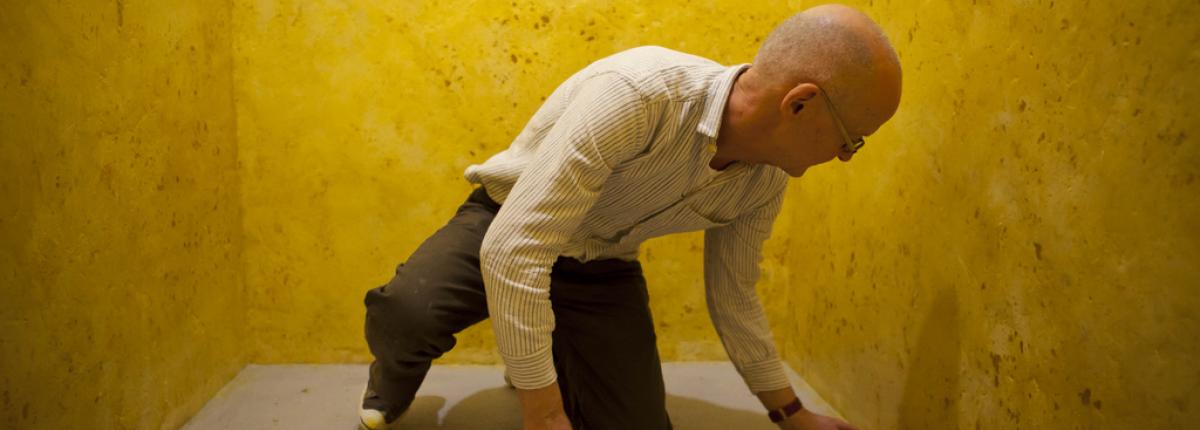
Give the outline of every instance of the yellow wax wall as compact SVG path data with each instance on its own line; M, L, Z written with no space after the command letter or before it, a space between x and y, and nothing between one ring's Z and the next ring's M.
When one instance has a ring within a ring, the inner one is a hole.
M893 37L906 68L904 99L899 113L850 164L818 168L792 187L782 262L788 268L787 281L770 287L770 294L787 297L787 309L774 314L790 363L848 418L868 428L1054 428L1157 429L1193 427L1200 417L1200 368L1194 363L1200 352L1200 181L1200 91L1200 2L1058 1L1016 2L876 2L869 10Z
M504 148L558 83L588 62L629 47L654 43L731 64L750 61L762 37L781 19L816 2L478 1L474 2L237 0L232 2L33 2L0 8L0 279L1 425L16 428L98 425L105 428L174 428L246 363L368 362L362 334L364 292L389 280L393 267L449 218L470 190L460 172ZM905 97L900 111L851 163L820 166L794 182L765 256L760 287L784 358L846 417L866 428L1180 428L1200 418L1195 360L1200 329L1197 175L1198 6L1195 2L968 1L849 1L875 18L891 36L905 66ZM699 233L651 241L642 249L663 360L725 359L703 304ZM460 335L460 344L442 363L499 363L487 322Z
M5 2L0 8L0 313L0 429L177 429L246 363L245 302L231 74L230 4L207 1L124 1Z

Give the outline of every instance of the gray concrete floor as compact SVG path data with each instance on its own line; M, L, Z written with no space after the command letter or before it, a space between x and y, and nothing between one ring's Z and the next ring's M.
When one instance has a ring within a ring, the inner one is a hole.
M248 365L212 399L182 429L187 430L272 429L318 429L357 430L357 405L367 374L367 365ZM515 392L503 382L503 367L496 366L435 365L417 394L414 404L397 428L402 429L520 430L519 402ZM748 390L731 364L715 362L685 362L663 364L668 411L677 430L774 430L757 399ZM799 376L791 373L793 385L808 409L827 415L837 415Z

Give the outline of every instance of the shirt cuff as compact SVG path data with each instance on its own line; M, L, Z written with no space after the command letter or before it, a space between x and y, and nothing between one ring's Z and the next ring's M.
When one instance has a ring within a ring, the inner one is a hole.
M553 357L550 347L548 346L542 350L534 354L524 357L510 357L504 356L503 359L507 367L508 375L514 387L519 389L528 390L543 388L557 382L557 376L553 361Z
M790 387L791 383L786 372L782 361L778 358L758 363L735 366L743 378L752 393L784 389Z

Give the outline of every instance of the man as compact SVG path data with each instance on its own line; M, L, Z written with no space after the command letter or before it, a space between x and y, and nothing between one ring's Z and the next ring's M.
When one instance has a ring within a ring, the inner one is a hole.
M464 173L477 187L449 223L424 242L387 283L366 293L366 339L375 358L360 410L363 428L385 428L408 408L432 361L453 347L456 333L490 316L508 373L521 401L524 429L671 429L645 284L637 258L638 244L649 238L682 231L705 230L704 273L709 313L725 348L742 377L783 429L851 429L846 422L804 411L789 384L755 289L762 246L781 207L788 177L800 177L809 167L837 158L848 162L864 141L894 114L899 102L901 75L898 58L879 28L864 15L848 7L832 5L813 8L787 19L766 38L752 65L722 66L706 59L657 47L635 48L597 61L567 79L546 101L508 148Z

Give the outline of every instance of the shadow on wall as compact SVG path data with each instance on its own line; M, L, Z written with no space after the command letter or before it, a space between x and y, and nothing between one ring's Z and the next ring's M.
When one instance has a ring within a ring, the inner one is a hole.
M910 367L903 395L900 403L899 420L896 429L943 429L958 428L959 373L961 356L957 293L953 286L944 289L937 295L921 330L917 345L911 353Z
M519 415L520 405L514 390L505 387L482 390L466 398L456 404L446 412L442 424L438 424L438 411L444 407L446 399L439 396L418 396L399 427L416 430L448 429L463 430L514 430L522 428ZM674 427L678 429L699 430L773 430L778 429L762 414L728 408L704 401L686 397L667 395L667 406Z

